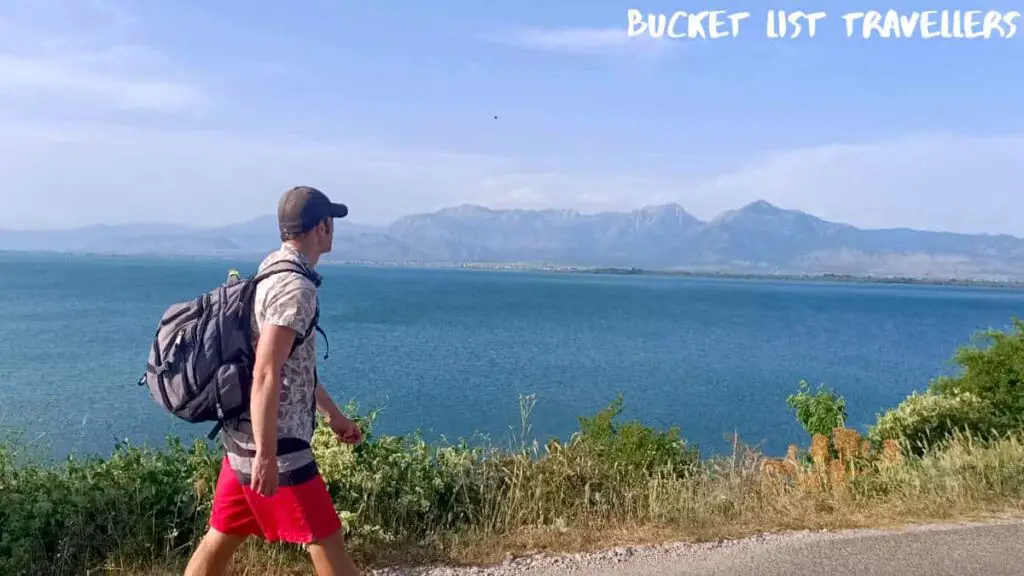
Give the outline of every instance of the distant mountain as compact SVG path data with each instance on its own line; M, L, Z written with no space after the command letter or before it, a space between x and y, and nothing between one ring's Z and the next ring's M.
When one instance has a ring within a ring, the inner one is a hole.
M183 225L161 224L98 225L64 230L18 230L0 229L0 250L15 251L44 251L136 255L251 255L262 254L277 247L280 243L276 217L266 216L249 221L216 227L191 227ZM336 240L341 246L367 244L373 246L375 242L360 239L365 235L383 237L384 229L339 221L336 231ZM384 237L382 244L394 243L392 239Z
M656 265L673 261L679 249L690 235L702 227L703 223L675 204L640 209L627 213L605 213L585 215L569 210L496 210L466 205L429 214L407 216L396 221L389 229L389 235L404 242L427 249L439 260L547 263L587 265Z
M571 210L496 210L470 204L402 217L386 227L363 226L344 221L337 224L334 249L328 260L436 263L509 263L578 266L605 266L757 272L860 274L957 277L1024 278L1024 240L1006 235L974 235L904 229L862 229L846 224L826 221L798 210L783 209L764 201L758 201L703 222L676 204L646 207L628 212L584 214ZM276 218L269 216L227 226L200 228L163 224L90 227L56 231L0 231L0 250L33 250L133 254L204 255L259 255L279 245Z

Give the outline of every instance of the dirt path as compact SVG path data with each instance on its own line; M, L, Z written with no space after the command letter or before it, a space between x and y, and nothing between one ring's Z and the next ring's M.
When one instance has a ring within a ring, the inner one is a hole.
M493 575L558 576L572 574L584 576L784 576L852 575L933 576L1019 576L1024 574L1024 520L983 523L928 525L895 530L859 530L828 532L802 532L778 535L766 535L740 540L701 544L674 544L652 547L621 548L598 553L518 558L497 566L460 568L443 567L392 569L373 572L375 576L440 576Z

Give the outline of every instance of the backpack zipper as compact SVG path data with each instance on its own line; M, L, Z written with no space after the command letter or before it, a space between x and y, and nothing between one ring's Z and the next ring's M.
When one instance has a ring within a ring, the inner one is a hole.
M209 301L209 294L203 294L198 301L198 306L197 321L193 326L194 331L192 340L193 348L191 352L191 365L186 367L186 386L192 385L190 387L194 397L199 395L197 366L199 351L204 342L200 341L204 334L205 329L210 316L205 314Z

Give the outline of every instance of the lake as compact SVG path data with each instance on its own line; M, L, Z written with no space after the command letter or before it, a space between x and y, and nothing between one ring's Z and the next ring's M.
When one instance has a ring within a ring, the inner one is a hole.
M998 288L595 275L343 266L324 266L320 320L330 339L330 358L319 362L322 380L340 405L353 398L363 408L382 407L376 430L390 434L422 430L427 437L465 438L479 431L504 444L519 426L519 397L536 394L531 421L535 437L565 436L576 429L578 416L595 412L623 393L626 416L657 426L679 426L685 437L706 452L728 451L732 435L780 454L788 443L807 441L784 401L803 378L815 386L822 381L846 397L851 425L861 427L939 374L952 373L951 354L978 330L1007 328L1024 307L1024 291ZM250 274L259 261L131 258L3 253L0 266L0 428L17 429L47 453L60 458L72 452L108 453L117 441L160 443L170 433L191 437L205 434L210 426L186 425L163 413L136 382L142 372L155 325L165 307L221 284L231 266Z

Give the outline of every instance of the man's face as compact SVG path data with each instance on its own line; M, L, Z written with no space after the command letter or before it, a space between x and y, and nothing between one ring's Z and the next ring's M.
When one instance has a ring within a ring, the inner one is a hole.
M333 244L334 224L333 219L329 218L322 222L318 229L321 233L320 243L321 251L324 253L330 252L332 248Z

